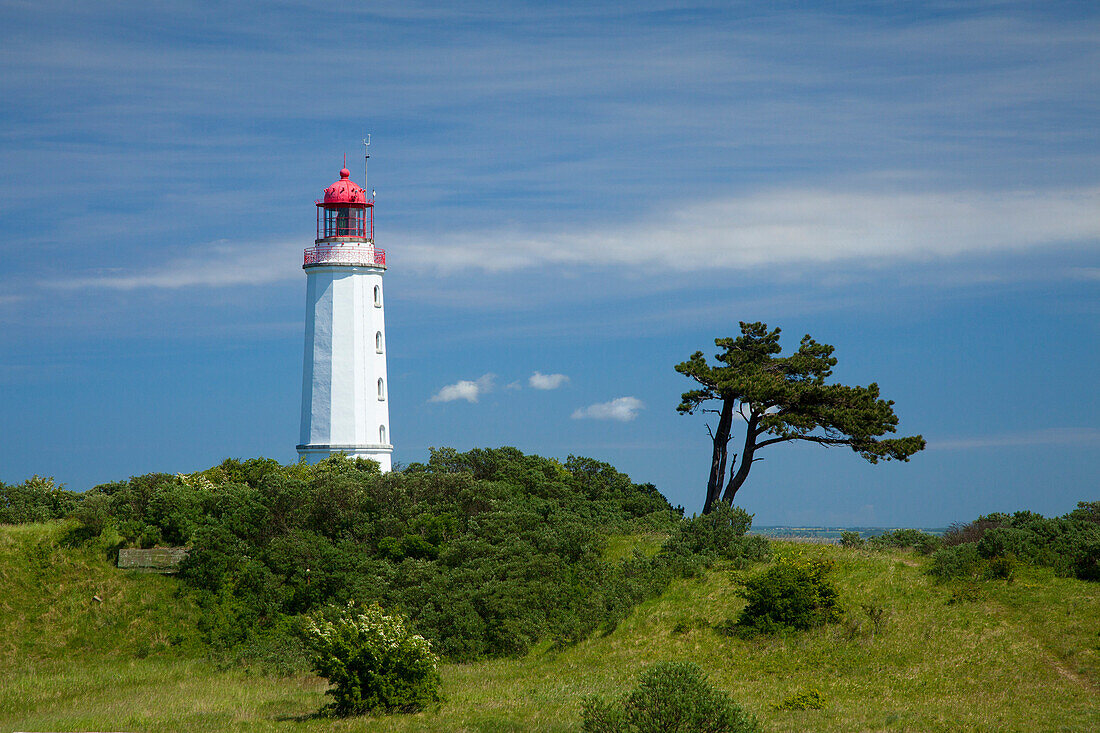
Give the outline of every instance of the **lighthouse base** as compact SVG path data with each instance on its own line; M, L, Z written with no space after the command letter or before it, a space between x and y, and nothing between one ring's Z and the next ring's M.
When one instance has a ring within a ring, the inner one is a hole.
M295 446L300 458L310 464L315 464L336 453L345 453L350 459L361 458L373 460L379 463L381 471L384 473L392 471L392 464L391 455L393 450L392 445L327 445L312 444Z

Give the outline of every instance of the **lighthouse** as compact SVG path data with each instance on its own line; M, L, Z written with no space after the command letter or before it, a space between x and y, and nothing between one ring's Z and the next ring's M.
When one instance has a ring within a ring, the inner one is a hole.
M323 199L316 202L316 239L313 247L305 249L303 268L306 274L306 306L302 406L298 455L311 464L337 452L378 461L383 472L390 471L392 448L390 444L383 283L386 266L385 252L374 245L373 196L368 200L365 190L351 180L348 168L340 170L340 179L325 189Z

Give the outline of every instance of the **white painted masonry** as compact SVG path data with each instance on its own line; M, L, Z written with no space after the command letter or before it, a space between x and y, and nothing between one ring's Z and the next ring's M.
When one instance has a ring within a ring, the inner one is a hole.
M390 471L393 446L389 443L388 394L382 278L386 266L377 263L372 243L353 244L346 241L340 242L340 249L362 248L363 256L349 259L360 264L335 262L323 256L304 266L307 277L306 316L300 444L296 447L300 456L313 463L339 451L346 452L349 456L370 458L379 462L383 471Z

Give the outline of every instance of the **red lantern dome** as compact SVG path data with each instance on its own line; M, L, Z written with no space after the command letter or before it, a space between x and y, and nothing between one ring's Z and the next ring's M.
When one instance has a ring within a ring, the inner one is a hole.
M323 203L328 204L333 203L366 204L365 190L349 179L351 173L346 167L340 170L340 179L325 189Z
M340 170L340 179L325 189L323 200L316 202L317 212L317 241L346 240L365 240L373 242L373 209L374 201L366 199L365 190L350 180L350 172L346 167Z

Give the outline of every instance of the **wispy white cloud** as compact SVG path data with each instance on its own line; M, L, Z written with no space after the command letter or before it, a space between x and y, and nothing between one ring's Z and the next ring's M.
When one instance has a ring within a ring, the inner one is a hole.
M1079 267L1077 268L1072 268L1069 272L1070 279L1088 281L1100 281L1100 267Z
M110 271L44 282L46 286L69 290L90 289L119 290L158 289L175 289L189 287L233 287L243 285L261 285L292 279L300 275L302 244L298 242L283 242L263 245L220 241L195 247L190 254L170 260L161 265L135 271L114 269Z
M1033 431L966 438L951 438L940 440L929 440L928 449L937 450L965 450L989 448L1055 445L1072 446L1100 446L1100 428L1055 428Z
M495 375L490 372L475 380L460 380L456 383L444 386L434 395L430 398L429 402L449 402L457 400L465 400L471 403L477 403L479 398L493 390Z
M602 265L653 269L666 268L683 272L847 262L862 265L935 260L971 255L1018 252L1059 245L1097 246L1100 241L1100 187L1055 190L898 193L812 189L777 190L696 203L686 203L665 213L660 220L636 222L557 234L492 231L467 236L460 247L431 238L401 244L407 257L423 268L513 270L546 265Z
M562 386L570 381L568 376L560 373L550 374L543 374L536 370L529 378L528 382L531 387L538 390L553 390Z
M511 272L553 265L618 267L641 272L664 269L683 273L828 265L848 270L967 257L1029 252L1055 246L1100 247L1100 187L1048 191L903 193L806 189L776 190L697 203L684 203L657 221L626 222L554 234L493 229L455 240L426 235L394 236L393 250L401 252L403 264L428 273L475 268L490 272ZM145 288L224 287L285 281L298 277L302 242L283 240L273 245L219 241L194 247L190 253L144 269L103 272L46 282L48 286L69 289L137 290ZM1093 280L1099 277L1097 268L1082 267L1061 272L1068 279ZM558 375L543 375L530 381L532 387L545 389L534 384Z
M638 398L631 396L617 398L608 402L595 404L575 410L572 415L572 419L582 419L615 420L625 422L635 419L639 410L644 409L644 403Z

